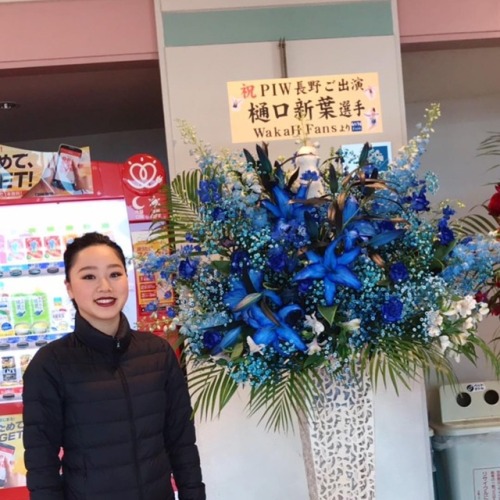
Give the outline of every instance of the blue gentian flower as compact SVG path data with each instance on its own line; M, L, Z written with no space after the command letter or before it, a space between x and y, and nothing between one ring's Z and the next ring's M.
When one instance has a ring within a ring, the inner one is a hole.
M444 226L439 227L439 240L440 244L446 246L453 242L455 240L455 236L453 232L447 225L442 225Z
M451 217L455 212L453 209L448 206L443 208L443 216L438 222L438 231L439 241L441 245L447 246L455 240L455 236L452 230L448 227L448 222Z

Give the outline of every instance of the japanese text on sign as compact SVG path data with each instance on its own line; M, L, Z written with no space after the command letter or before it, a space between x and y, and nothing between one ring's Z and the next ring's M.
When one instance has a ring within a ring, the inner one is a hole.
M357 74L233 82L227 83L232 135L233 142L246 142L258 140L274 140L287 139L304 136L312 137L350 135L360 133L379 133L383 132L378 77L377 73Z
M77 194L76 184L69 189L55 186L55 182L63 167L61 152L42 152L27 150L0 145L0 199L18 199L33 194L36 187L42 184L46 187L42 195L58 195ZM76 174L83 190L83 183L88 191L92 191L92 179L89 147L81 148L82 155L72 168Z
M474 500L500 500L500 468L484 468L482 469L473 469L474 485Z

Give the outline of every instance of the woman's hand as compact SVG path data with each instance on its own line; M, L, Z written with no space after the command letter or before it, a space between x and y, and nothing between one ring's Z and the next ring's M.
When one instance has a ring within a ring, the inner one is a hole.
M19 473L13 471L13 465L7 457L3 456L0 459L3 460L3 465L5 469L6 473L6 477L5 481L4 488L10 488L22 486L26 485L26 480L25 476Z

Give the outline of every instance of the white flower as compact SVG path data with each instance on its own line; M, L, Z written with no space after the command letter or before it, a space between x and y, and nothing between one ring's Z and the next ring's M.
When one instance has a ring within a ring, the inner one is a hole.
M307 354L310 355L316 354L322 350L322 348L318 342L316 337L308 344L308 347Z
M479 306L479 310L477 312L477 319L478 321L482 321L489 313L490 311L487 303L485 302L481 302L477 305Z
M448 336L447 335L443 335L439 337L440 347L441 352L444 353L452 344Z
M453 336L453 342L455 345L459 345L461 346L466 344L470 335L468 332L463 332L463 333L456 335Z
M428 332L429 336L433 337L437 337L441 334L443 322L443 318L439 311L429 311L426 315L428 320L429 326Z
M249 347L249 349L251 353L262 353L262 351L265 346L265 344L256 344L254 340L249 336L248 335L246 339Z
M306 315L305 318L304 325L311 328L313 332L317 335L323 332L325 329L324 325L319 321L317 319L315 314L311 314L313 315Z
M464 332L469 330L475 327L476 323L476 321L471 317L470 317L466 319L465 320L462 326L462 329Z
M477 303L472 295L468 295L456 303L456 309L459 315L464 318L470 316L475 308Z
M340 326L351 332L352 332L356 331L360 329L361 319L357 318L346 322L340 323Z

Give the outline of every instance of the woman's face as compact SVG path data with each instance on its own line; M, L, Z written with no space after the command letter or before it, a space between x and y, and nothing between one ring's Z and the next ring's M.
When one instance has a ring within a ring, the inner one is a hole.
M107 245L93 245L82 250L76 255L69 273L69 281L65 282L69 297L76 302L80 315L96 328L106 334L112 335L116 333L119 323L120 313L128 297L128 280L125 269L117 253Z

